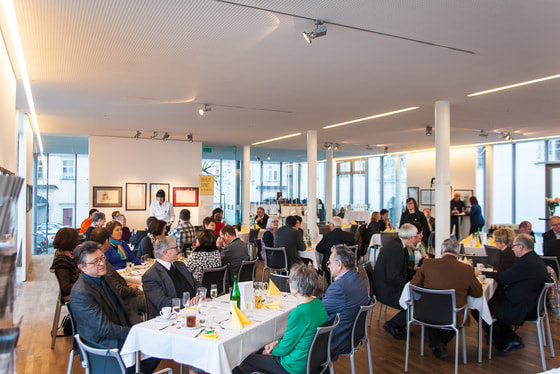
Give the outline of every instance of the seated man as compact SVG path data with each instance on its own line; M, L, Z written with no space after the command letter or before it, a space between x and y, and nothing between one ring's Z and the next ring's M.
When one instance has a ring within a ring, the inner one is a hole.
M223 245L221 252L222 265L228 265L230 284L233 284L234 275L237 275L241 266L243 260L249 260L248 249L247 245L240 239L236 236L236 232L233 226L227 225L220 230L220 237L218 240L218 246Z
M169 236L174 237L177 245L180 251L184 250L183 246L190 243L192 245L196 240L196 232L194 226L190 222L191 214L188 209L181 209L179 216L179 225L170 231Z
M550 225L551 229L542 234L543 240L543 242L547 242L549 240L560 239L560 217L556 216L552 216L550 220Z
M353 252L344 245L337 245L332 249L328 263L329 270L335 280L328 288L322 299L323 304L330 320L338 313L340 313L340 321L338 326L333 332L331 339L331 358L334 362L340 353L350 353L352 346L351 338L354 321L360 309L360 306L369 304L369 298L366 285L362 277L356 270L354 266L355 262L355 256Z
M408 255L407 246L415 247L417 243L417 228L413 225L408 223L402 225L399 229L398 236L386 245L382 247L375 265L373 276L377 300L381 303L400 310L393 318L385 323L383 328L392 335L395 339L404 340L406 336L406 311L402 309L399 303L399 299L408 277Z
M302 251L306 250L306 246L300 233L296 228L298 223L296 216L288 216L285 222L285 226L278 228L274 235L274 248L285 247L289 270L294 264L299 264L303 263L302 259L299 256L298 251Z
M411 281L412 285L430 289L455 289L456 307L461 307L467 304L467 296L479 297L482 296L482 287L476 276L472 266L457 261L457 257L460 247L460 243L453 239L447 239L443 241L441 248L442 257L437 259L425 259L422 266L418 269L415 275ZM437 358L444 359L448 354L446 345L455 335L454 331L426 327L430 343L430 349ZM464 316L464 312L457 313L457 323L462 323Z
M533 239L535 242L535 235L533 231L532 230L532 226L531 222L525 220L520 223L518 229L519 233L521 234L521 233L530 235Z
M126 281L114 268L110 262L106 261L106 273L105 278L111 281L114 288L125 304L129 311L129 317L133 323L141 322L138 318L138 313L146 313L146 304L144 294L137 285L129 286ZM108 230L105 228L96 228L91 232L90 237L91 241L100 244L100 249L104 254L110 248L109 239L110 235Z
M545 283L551 280L543 261L534 251L534 242L528 234L519 234L514 240L512 249L518 259L511 268L496 275L495 280L504 287L498 288L489 303L489 307L496 321L493 325L493 341L499 356L524 347L520 337L512 330L511 325L520 326L526 319L536 317L538 298ZM483 326L487 332L489 327L484 324Z
M90 240L90 235L92 230L96 228L100 228L105 226L106 221L106 217L104 213L97 211L99 212L95 212L92 216L92 224L86 231L85 236L85 240L88 241Z
M148 232L148 228L151 222L152 222L158 219L156 217L151 216L147 218L146 223L146 227L142 230L138 230L134 233L130 239L130 245L134 247L134 251L135 255L136 255L141 242L143 238L147 236Z
M109 349L122 347L132 324L128 317L124 304L110 281L105 280L106 268L105 257L99 248L99 244L92 242L87 242L76 247L74 254L78 267L83 272L72 288L70 304L78 333L86 344L99 348ZM142 373L152 373L159 363L159 359L150 358L141 362ZM135 368L131 367L128 372L135 373Z
M330 219L330 232L325 234L321 240L317 245L316 250L323 254L322 267L323 271L323 275L327 280L330 285L331 276L327 264L329 260L331 252L331 248L336 245L342 244L351 246L356 244L353 234L342 230L343 222L340 217L335 216Z
M184 292L189 292L191 297L191 303L196 303L196 289L203 286L199 282L195 280L183 262L177 260L178 250L173 237L165 236L156 241L154 252L156 259L155 264L148 269L142 277L143 289L147 300L148 308L148 314L150 318L156 315L164 306L172 306L172 298L182 298Z

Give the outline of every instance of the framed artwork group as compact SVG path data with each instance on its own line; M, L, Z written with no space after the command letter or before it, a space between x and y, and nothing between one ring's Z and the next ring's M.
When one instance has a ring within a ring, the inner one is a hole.
M172 202L173 206L198 206L199 187L173 187L173 196L170 195L170 183L150 183L148 189L148 183L125 183L125 210L130 211L144 211L156 199L156 195L159 190L163 190L168 201ZM120 186L95 186L92 188L93 198L93 207L123 207L123 188ZM149 192L149 201L147 201L148 197Z

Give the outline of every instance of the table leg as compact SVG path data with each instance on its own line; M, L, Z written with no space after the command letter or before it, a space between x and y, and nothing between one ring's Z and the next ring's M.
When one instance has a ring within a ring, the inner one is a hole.
M139 373L140 371L140 351L137 351L136 354L136 373Z
M482 316L481 318L482 313L479 313L478 320L478 361L479 363L482 362Z

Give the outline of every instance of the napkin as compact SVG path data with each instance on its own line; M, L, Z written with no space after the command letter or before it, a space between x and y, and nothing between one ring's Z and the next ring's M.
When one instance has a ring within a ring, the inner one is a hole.
M232 326L238 329L243 329L245 325L254 323L248 319L245 315L236 305L232 303Z
M246 228L242 225L241 228L241 232L243 233L247 233L248 232Z
M279 305L279 301L274 301L276 302L273 302L262 304L263 306L269 309L281 309Z
M347 226L346 222L343 221L343 228L348 228L348 224Z
M351 221L353 225L357 225L357 222L354 220Z
M495 242L493 238L491 238L493 237L489 238L489 245L491 246L495 246Z
M471 233L470 235L461 241L461 244L465 245L469 245L472 239L473 239L473 235Z
M249 304L254 303L253 281L248 281L246 282L239 282L238 285L240 292L240 304L243 308L244 307Z
M267 293L271 296L276 295L281 295L281 293L277 286L276 286L272 280L269 280L269 293Z
M480 248L481 246L480 240L478 238L475 245L475 247Z
M210 339L219 339L219 337L216 333L215 330L211 330L209 331L205 331L198 337L202 337Z

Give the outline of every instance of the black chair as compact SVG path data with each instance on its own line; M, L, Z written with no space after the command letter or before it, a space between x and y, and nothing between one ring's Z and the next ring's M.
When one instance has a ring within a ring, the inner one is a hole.
M226 265L218 268L205 269L202 271L201 278L201 284L209 290L212 284L216 284L218 289L218 295L223 295L226 291L226 282L228 269Z
M254 260L252 261L242 261L242 263L239 269L238 276L238 282L253 281L254 281L256 271L256 267L258 260Z
M191 242L185 242L187 243L183 243L181 247L181 252L186 258L186 252L188 251L192 251L192 247L193 243Z
M262 244L261 240L257 240L254 244L255 244L256 250L256 255L254 258L259 260L264 261L263 253L262 248Z
M367 324L366 322L368 317L375 305L375 298L373 298L369 304L364 306L360 306L360 310L357 315L353 325L351 343L352 341L352 348L350 352L342 355L349 356L351 365L351 373L356 374L354 359L354 355L362 346L366 346L369 374L372 374L372 362L369 338L367 332Z
M546 266L549 266L555 271L557 280L558 280L560 276L559 271L560 273L560 265L556 256L541 256L542 259Z
M53 269L50 270L55 275L59 289L59 293L57 298L57 302L55 308L55 312L52 325L51 332L51 349L54 349L58 330L60 326L59 326L61 310L64 305L66 305L66 300L63 299L62 295L62 291L59 278L58 277Z
M72 349L69 355L69 358L67 370L67 374L72 374L72 369L73 363L75 356L80 357L81 364L85 369L86 364L82 356L78 345L76 340L74 338ZM74 337L77 333L77 329L72 311L69 303L66 304L71 324L73 335Z
M248 242L247 244L251 243L255 243L258 239L258 234L259 236L260 229L250 229L248 237Z
M368 289L368 293L370 298L370 300L374 300L375 298L373 275L373 267L371 263L367 262L361 265L366 275L368 281L367 285ZM370 317L369 326L371 326L372 316L373 318L373 313L370 313Z
M485 247L487 258L487 263L489 266L496 267L498 264L500 260L501 254L502 251L494 246L485 245L484 247Z
M398 238L398 232L381 232L381 246L385 246L386 245L395 239Z
M358 264L358 245L354 245L352 246L347 246L347 248L351 250L354 253L355 257L355 264L353 265L357 266Z
M281 292L289 293L290 291L289 282L289 278L287 275L283 275L271 273L269 278L277 287Z
M330 232L330 225L318 225L320 235L324 235Z
M263 246L264 254L264 259L265 265L262 274L262 282L265 278L265 274L267 271L269 276L273 272L280 272L288 274L289 273L287 257L285 247L274 248Z
M441 329L451 330L455 331L456 336L455 355L455 374L457 374L459 350L459 332L462 332L463 356L463 360L466 365L466 351L464 326L467 316L468 309L466 305L456 309L455 289L441 290L428 289L416 286L409 285L409 305L407 315L407 338L405 360L405 372L408 372L408 362L410 339L410 328L412 324L418 324L422 326L421 335L421 354L423 357L424 347L424 327L426 326ZM463 318L457 322L457 313L463 311Z
M353 234L351 235L355 235L358 229L358 225L356 224L352 224L350 228L350 232Z
M306 374L323 374L328 368L331 374L334 374L334 371L330 355L330 346L332 333L339 323L339 313L331 320L326 323L322 326L317 328L316 332L308 352Z

